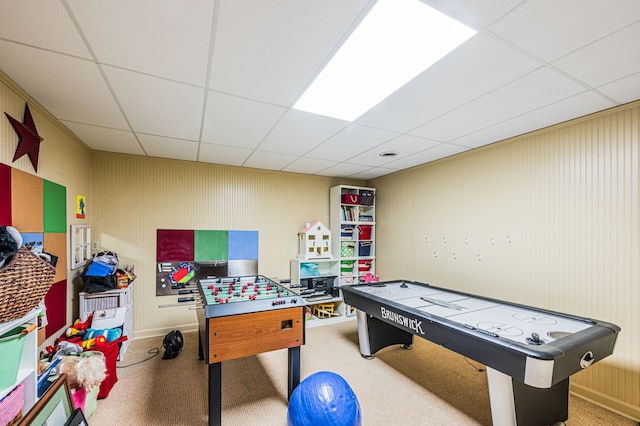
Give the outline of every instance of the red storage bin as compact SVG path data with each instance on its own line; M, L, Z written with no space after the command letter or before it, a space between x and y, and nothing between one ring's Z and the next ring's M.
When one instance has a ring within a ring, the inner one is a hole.
M100 389L98 395L98 399L103 399L107 397L115 384L118 380L116 368L116 363L118 356L120 343L127 340L127 336L123 336L118 339L108 343L94 346L89 350L102 352L104 354L107 371L107 376L100 386Z
M359 230L358 239L361 240L371 240L373 226L371 225L360 225L358 226Z
M341 198L343 204L347 204L354 205L359 204L359 195L357 194L343 194L342 193Z
M359 273L364 272L370 272L371 268L371 260L359 260L358 263L358 271Z

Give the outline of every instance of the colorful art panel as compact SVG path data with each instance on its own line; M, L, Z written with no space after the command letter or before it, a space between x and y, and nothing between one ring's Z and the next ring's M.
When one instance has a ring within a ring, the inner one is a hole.
M194 260L194 230L177 230L157 229L157 262L181 262Z
M65 187L49 181L45 180L43 182L43 209L44 231L49 232L66 233L66 189Z
M44 251L58 257L57 261L56 274L54 280L55 282L67 279L67 252L68 254L67 245L67 233L55 233L49 232L44 234Z
M258 274L258 231L193 230L157 230L157 252L156 295L160 296L190 293L188 287L195 283L200 278L212 276L220 277L249 275Z
M12 202L12 226L16 228L21 232L43 232L44 228L43 211L43 180L38 177L16 169L12 168L11 184Z
M65 187L0 163L0 225L13 226L20 232L23 238L23 245L30 247L36 252L44 251L58 257L58 262L53 285L45 297L45 303L48 319L47 336L51 336L66 326L67 269L66 271L67 258L66 192Z
M258 231L228 231L228 260L258 260Z
M229 243L228 235L230 231L210 230L195 230L195 261L206 261L219 260L223 261L228 259Z
M53 335L61 329L66 327L67 280L65 279L53 284L45 297L45 302L47 318L47 325L45 331L46 337L48 338Z
M11 176L12 174L11 169L8 165L0 164L0 226L10 226L12 222L11 182Z

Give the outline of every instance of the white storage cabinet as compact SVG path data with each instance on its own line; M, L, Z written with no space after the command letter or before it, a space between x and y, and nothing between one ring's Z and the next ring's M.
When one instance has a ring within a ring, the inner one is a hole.
M129 284L128 288L120 289L116 289L104 292L92 293L81 292L79 295L79 308L81 320L85 319L89 314L97 310L126 307L123 329L123 335L129 338L121 344L119 353L118 360L122 361L130 343L133 337L133 284Z

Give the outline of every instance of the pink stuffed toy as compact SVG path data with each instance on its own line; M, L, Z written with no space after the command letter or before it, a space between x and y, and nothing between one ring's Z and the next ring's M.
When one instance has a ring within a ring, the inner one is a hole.
M368 283L366 284L378 282L378 276L370 273L368 273L363 277L364 279L364 283Z

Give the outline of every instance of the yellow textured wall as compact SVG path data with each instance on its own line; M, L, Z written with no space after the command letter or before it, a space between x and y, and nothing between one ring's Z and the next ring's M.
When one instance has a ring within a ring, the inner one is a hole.
M92 174L93 180L91 209L93 213L92 240L98 242L100 247L117 251L121 263L134 264L137 277L134 283L134 331L135 337L161 335L176 327L186 330L197 327L195 311L183 306L158 308L162 305L176 303L177 296L156 296L156 229L238 230L257 230L259 234L259 273L274 278L288 278L290 260L298 254L297 232L308 222L318 220L329 225L329 187L344 182L331 178L197 163L117 154L97 153L93 157ZM363 184L356 180L346 183Z
M67 199L66 208L68 225L76 223L88 223L91 219L90 211L87 212L87 218L83 220L75 218L75 194L89 195L91 178L90 170L91 156L90 150L40 106L3 74L0 71L0 162L15 168L66 187ZM19 137L4 114L5 112L22 123L26 104L28 103L38 133L44 139L40 146L37 174L26 155L13 162L13 158L18 144ZM80 284L76 281L79 270L69 271L69 256L65 256L68 264L58 264L57 268L67 268L68 290L68 302L67 320L69 325L78 314L77 295ZM68 237L66 241L68 251Z
M468 292L611 322L622 327L613 356L574 376L572 380L574 390L638 419L640 415L640 335L638 303L640 299L640 260L639 163L640 103L636 103L533 133L454 157L368 182L368 186L377 187L376 253L378 257L377 271L383 279L405 278Z

